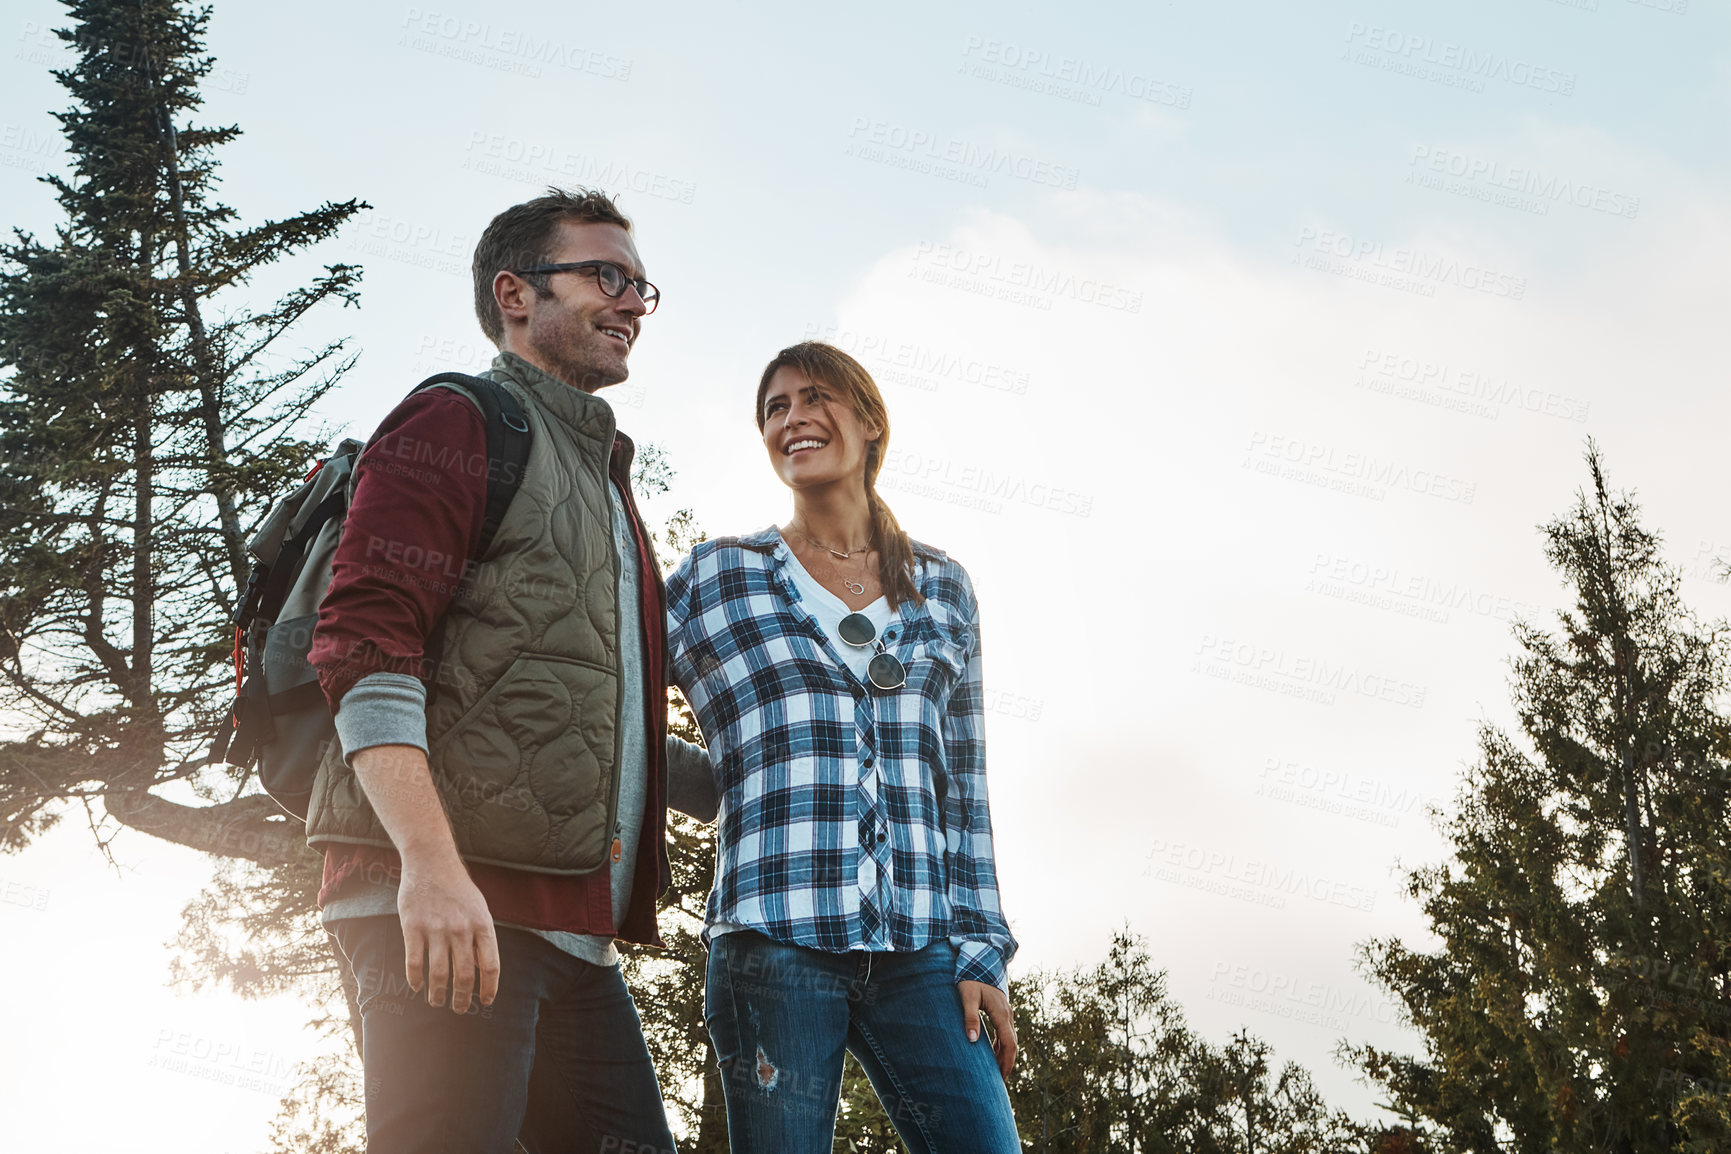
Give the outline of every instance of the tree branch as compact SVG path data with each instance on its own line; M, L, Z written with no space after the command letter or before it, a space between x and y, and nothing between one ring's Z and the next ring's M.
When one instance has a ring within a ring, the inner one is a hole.
M265 867L285 865L300 855L318 852L306 846L304 826L286 816L271 798L257 794L214 806L190 806L172 802L144 791L113 791L104 794L104 802L109 814L128 828L202 852L248 860Z

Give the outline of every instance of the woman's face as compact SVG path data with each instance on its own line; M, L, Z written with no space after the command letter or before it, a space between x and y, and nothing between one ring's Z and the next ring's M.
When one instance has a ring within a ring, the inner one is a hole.
M794 490L857 479L863 488L867 446L880 432L862 422L852 409L826 386L813 381L797 368L782 366L774 374L762 400L762 435L771 463L784 483Z

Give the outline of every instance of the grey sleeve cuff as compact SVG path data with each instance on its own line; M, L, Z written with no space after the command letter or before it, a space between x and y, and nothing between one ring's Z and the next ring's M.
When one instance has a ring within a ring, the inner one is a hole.
M670 733L666 737L666 757L668 768L668 806L704 822L714 822L718 811L718 800L711 763L707 751Z
M362 749L387 744L412 745L426 752L426 687L416 678L406 674L379 672L362 677L342 698L335 719L336 731L347 761Z

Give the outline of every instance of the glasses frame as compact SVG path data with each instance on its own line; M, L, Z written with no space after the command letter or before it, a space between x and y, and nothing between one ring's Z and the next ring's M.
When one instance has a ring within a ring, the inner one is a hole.
M596 274L596 284L602 293L612 299L622 298L627 287L634 288L645 307L645 315L653 313L659 305L660 290L645 278L631 278L624 268L612 260L590 260L542 265L529 268L509 270L516 275L523 276L542 275L563 272L595 270ZM601 272L603 268L612 269L620 279L619 291L608 292Z
M906 667L898 658L888 652L884 641L878 637L876 625L863 613L855 611L844 617L838 625L837 634L840 640L856 649L875 645L875 654L868 663L867 676L871 684L882 691L902 688L906 683ZM861 624L870 633L861 641L853 640L849 633L861 633Z

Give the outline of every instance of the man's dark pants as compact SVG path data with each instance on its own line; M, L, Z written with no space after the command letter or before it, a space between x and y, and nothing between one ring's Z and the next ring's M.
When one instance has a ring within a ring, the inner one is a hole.
M466 1015L429 1006L425 994L409 990L404 971L405 948L398 917L386 916L340 919L330 926L357 979L362 1017L368 1154L510 1154L517 1140L532 1154L638 1154L674 1150L664 1107L636 1010L618 967L603 968L570 956L535 934L502 926L498 931L502 978L494 1004L482 1008L474 997Z

